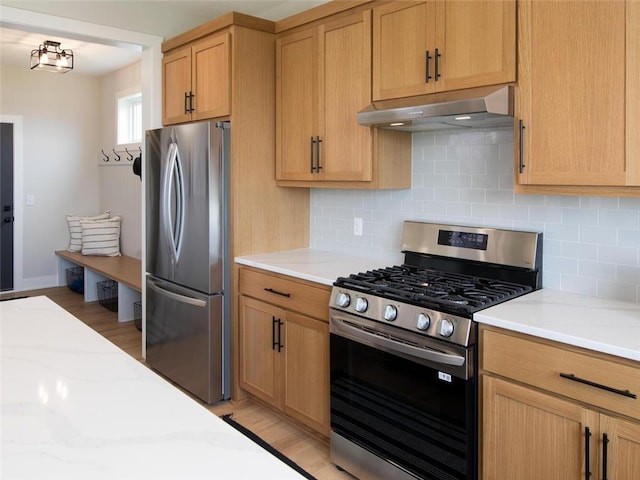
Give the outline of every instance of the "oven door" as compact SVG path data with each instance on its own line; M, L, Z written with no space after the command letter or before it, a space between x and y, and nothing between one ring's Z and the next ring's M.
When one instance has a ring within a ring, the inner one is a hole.
M476 477L477 400L473 367L473 348L458 347L339 311L331 308L330 326L331 404L331 461L361 479L374 478L460 480L470 480Z

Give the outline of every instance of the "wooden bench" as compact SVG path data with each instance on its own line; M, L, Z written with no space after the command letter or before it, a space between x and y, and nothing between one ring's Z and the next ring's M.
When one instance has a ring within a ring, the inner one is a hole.
M142 283L142 269L140 260L129 256L108 257L98 256L85 256L78 252L69 252L65 250L54 251L58 258L58 277L59 285L66 285L66 272L68 268L79 267L84 267L84 302L98 301L97 283L109 279L116 281L118 285L118 322L134 320L134 302L141 301Z

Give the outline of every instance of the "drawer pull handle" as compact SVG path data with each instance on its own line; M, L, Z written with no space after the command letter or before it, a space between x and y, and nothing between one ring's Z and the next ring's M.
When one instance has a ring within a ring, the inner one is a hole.
M280 292L271 288L264 288L265 291L278 295L289 298L291 295L290 293L286 293Z
M604 385L600 384L578 377L573 374L560 373L559 375L564 378L584 384L598 388L607 391L621 395L633 399L637 399L637 394L632 393L628 390L623 390L617 389Z

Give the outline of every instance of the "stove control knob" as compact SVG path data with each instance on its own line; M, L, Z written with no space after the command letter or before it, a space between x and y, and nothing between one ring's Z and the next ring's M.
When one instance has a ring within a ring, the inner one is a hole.
M338 296L336 301L337 305L343 308L348 307L351 301L350 295L348 293L342 292L341 291Z
M450 320L446 319L442 319L440 323L440 335L444 337L449 337L453 334L454 330L454 326L452 322Z
M391 322L397 319L397 309L395 306L391 305L386 305L384 309L383 316L383 318L387 321Z
M364 313L368 308L368 302L365 298L361 297L357 297L355 305L355 310L360 313Z
M430 317L427 315L423 313L419 313L417 316L417 322L416 327L420 330L425 331L429 328L431 321Z

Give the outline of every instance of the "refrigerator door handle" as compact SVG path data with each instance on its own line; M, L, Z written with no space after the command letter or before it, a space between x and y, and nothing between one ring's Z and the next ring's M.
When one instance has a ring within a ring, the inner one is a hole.
M148 286L155 291L161 295L170 298L179 302L184 303L198 307L203 308L207 305L206 301L172 292L161 287L158 283L151 279L149 279Z
M172 264L177 263L180 251L184 229L184 210L185 206L184 195L184 185L177 144L173 142L169 146L166 159L162 193L162 201L160 201L162 229L166 242L169 246L170 250L170 259ZM174 226L171 217L171 205L174 180L175 177L176 201L176 222L177 231L174 231Z

